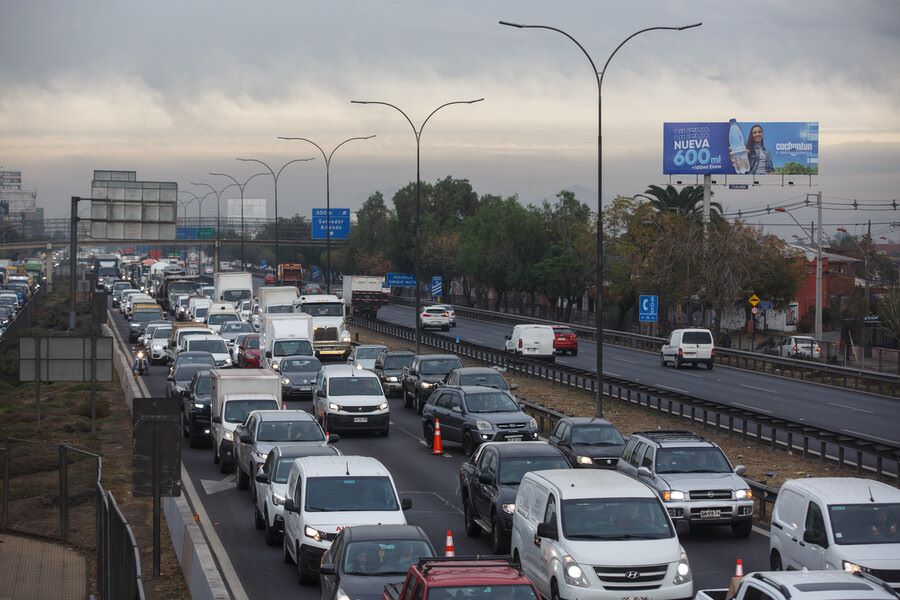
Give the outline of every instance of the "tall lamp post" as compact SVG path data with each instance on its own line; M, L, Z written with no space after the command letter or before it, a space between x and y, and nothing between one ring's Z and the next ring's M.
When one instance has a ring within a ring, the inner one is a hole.
M421 207L420 190L421 186L420 171L420 148L421 136L425 126L432 116L440 110L450 105L463 104L472 104L483 101L483 97L475 100L454 101L443 104L434 109L422 123L420 127L416 128L409 116L400 108L390 103L378 101L365 101L351 100L351 103L358 104L385 105L392 108L401 113L410 125L414 133L416 141L416 195L414 255L414 265L416 285L415 289L416 329L416 354L420 354L421 336L421 328L419 315L421 308L420 269L421 265L420 252L420 219Z
M702 23L676 27L664 26L651 27L637 31L626 38L614 49L605 62L602 70L598 71L592 57L578 41L568 33L555 27L543 25L526 25L499 20L499 24L522 29L545 29L564 35L580 49L589 62L597 84L598 140L597 163L598 206L596 224L597 233L596 250L596 302L595 311L597 356L596 393L595 416L603 417L603 355L602 342L603 336L602 313L603 262L602 191L602 88L603 78L610 62L622 46L635 37L646 32L661 30L681 31L702 25Z
M209 184L200 182L191 182L191 185L204 186L210 189L210 193L214 193L216 196L216 206L217 210L216 221L216 233L215 246L214 263L213 268L214 272L219 270L219 256L220 228L221 224L220 213L220 204L221 194L227 189L236 185L231 183L220 190L217 190Z
M201 197L187 190L179 190L178 194L186 194L190 195L192 199L198 201L198 224L197 228L198 252L198 273L202 278L203 274L202 246L200 235L200 230L202 227L202 209L203 201L214 192L209 192Z
M817 196L818 212L818 225L816 228L816 234L814 237L812 229L808 232L804 226L799 223L792 213L783 207L776 207L774 211L789 215L801 230L809 235L811 243L816 247L817 254L816 267L816 286L815 337L817 341L821 342L823 331L823 302L822 235L822 215L821 192L814 194L808 194Z
M326 225L325 229L326 233L326 275L325 277L327 293L331 293L331 271L330 248L331 233L330 224L330 167L331 159L335 151L343 145L351 141L358 140L366 140L376 137L372 135L364 137L354 137L346 139L333 148L331 152L327 154L321 146L315 142L307 138L299 137L285 137L279 136L278 139L287 140L300 140L308 142L314 145L321 153L325 162L326 172Z
M187 213L187 209L190 204L195 198L189 198L186 200L177 200L177 203L184 208L185 216ZM187 267L189 252L185 252L185 264ZM180 250L179 253L180 256Z
M211 172L208 174L215 176L221 176L229 178L240 190L241 198L241 242L240 246L241 260L241 270L243 271L246 267L244 248L245 229L244 228L244 191L247 184L256 177L264 175L267 173L257 173L249 177L242 183L238 182L235 178L228 174Z
M277 173L266 163L258 159L246 158L237 158L238 161L258 163L266 168L272 176L274 181L274 201L275 223L275 267L277 271L279 260L279 234L278 211L278 179L285 168L291 164L298 162L305 162L313 160L313 158L307 158L291 160L286 163L279 169Z
M867 311L871 311L869 278L868 259L868 252L864 250L858 242L855 236L850 236L862 255L864 263L865 278L865 295ZM845 234L850 235L848 231L845 227L837 227L836 230Z

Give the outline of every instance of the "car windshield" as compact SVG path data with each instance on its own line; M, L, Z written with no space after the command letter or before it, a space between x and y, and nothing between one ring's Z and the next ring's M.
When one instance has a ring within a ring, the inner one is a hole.
M500 462L499 479L499 483L505 485L519 485L525 474L532 471L569 468L569 464L563 456L531 456L529 457L503 457Z
M467 393L466 400L466 407L469 412L476 413L487 413L518 412L520 409L513 399L507 394L502 392Z
M619 431L613 425L581 425L572 427L571 444L599 445L597 446L612 445L624 445L625 441Z
M375 396L379 396L384 395L378 377L338 377L329 379L329 396L354 396L358 395Z
M170 294L181 294L186 293L190 294L195 292L197 288L196 282L186 281L178 281L169 283L167 292Z
M461 375L459 378L459 385L475 385L493 387L504 390L508 390L509 388L505 379L498 373L488 373L484 374L477 374Z
M354 542L347 545L343 570L346 575L366 576L405 575L411 565L417 562L419 557L432 555L434 551L425 540L379 540Z
M177 302L179 306L186 307L189 303L190 297L188 296L182 296L178 298Z
M687 344L712 344L712 339L710 333L705 331L687 331L683 333L682 339L682 343Z
M205 286L201 287L200 293L204 296L208 298L212 298L212 296L214 293L214 287L212 286Z
M170 327L158 327L153 330L152 339L167 339L171 336L172 328Z
M249 332L253 331L252 326L248 323L241 321L231 321L223 324L220 331L223 333L232 333Z
M266 314L274 314L293 313L293 306L289 305L275 305L266 307Z
M674 536L667 514L657 498L597 498L565 500L562 503L562 523L564 535L568 540L626 540L670 538Z
M293 442L324 441L325 437L317 422L313 420L304 420L302 421L264 421L259 424L257 431L257 440L263 442Z
M334 303L307 303L301 304L301 312L314 316L333 316L342 317L344 314L344 305L338 301Z
M222 300L228 302L236 303L242 300L249 299L251 298L252 294L250 290L227 290L222 293Z
M554 328L554 334L561 335L574 335L574 331L572 329L559 327L561 328Z
M274 343L272 352L274 356L307 355L310 356L314 355L312 344L307 340L279 340Z
M194 312L194 316L197 317L206 317L209 311L208 307L195 307Z
M280 408L274 399L258 399L254 400L230 400L225 403L224 416L224 420L229 423L243 423L249 413L255 410L277 410Z
M283 372L307 372L318 371L321 367L320 361L314 357L308 357L310 358L294 359L285 359L281 364L279 369Z
M247 349L260 349L260 336L252 336L245 340L245 345L243 346Z
M194 389L194 390L197 395L209 395L211 392L211 377L207 375L198 376Z
M176 368L174 375L175 381L180 384L190 382L198 371L208 369L210 365L196 364L186 364Z
M383 476L367 476L361 477L343 476L341 477L312 477L307 481L305 497L305 510L311 512L374 511L396 511L400 508L390 479Z
M140 312L135 313L132 318L132 322L138 322L143 323L155 320L159 320L161 314L157 311L153 311L145 310Z
M531 586L519 584L520 585L487 585L456 587L428 587L428 600L538 600Z
M719 448L712 447L686 447L682 448L662 448L657 451L656 464L656 473L661 474L694 473L728 473L732 470L727 460Z
M459 359L454 358L452 359L448 359L426 360L421 362L420 369L421 373L427 375L445 375L455 368L462 368L463 366L459 360Z
M203 353L195 353L191 354L182 354L178 355L177 360L178 366L193 364L202 364L214 367L215 365L215 360L211 354Z
M900 503L884 504L870 504L834 505L829 505L828 510L835 542L840 545L879 544L885 543L900 544L900 533L898 529L900 525Z
M189 339L187 342L187 347L189 351L203 351L216 354L227 353L228 351L226 344L222 339Z
M389 356L384 358L384 369L401 369L404 367L408 367L412 362L414 355L399 355L397 356Z
M373 359L378 357L387 348L381 347L358 347L356 353L356 358L361 359Z
M220 325L226 322L233 321L238 319L237 315L230 313L219 313L217 314L213 314L208 317L207 322L210 325Z

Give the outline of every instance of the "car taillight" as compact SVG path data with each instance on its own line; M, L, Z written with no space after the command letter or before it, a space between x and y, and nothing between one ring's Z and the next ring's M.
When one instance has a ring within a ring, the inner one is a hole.
M427 313L423 313L419 316L423 317L427 317L430 315Z
M793 345L792 352L796 353L798 351L798 347L795 345L794 347Z
M446 312L441 315L444 317L449 317L449 313L446 313Z
M819 353L821 352L821 350L820 346L817 345L815 351Z
M710 352L710 358L713 358L715 355L715 351L713 348Z
M524 347L523 346L523 340L520 338L518 341L517 346L520 348Z
M683 350L680 348L679 348L677 353L679 357L683 357Z

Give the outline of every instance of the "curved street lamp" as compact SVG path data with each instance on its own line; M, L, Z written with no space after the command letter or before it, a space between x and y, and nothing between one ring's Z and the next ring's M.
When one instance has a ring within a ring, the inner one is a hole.
M351 100L352 104L382 105L390 107L401 113L410 125L416 138L416 197L414 255L415 267L414 265L416 283L415 290L416 318L416 354L420 354L421 330L419 315L421 308L420 269L421 265L420 252L420 216L421 210L420 189L421 185L420 176L420 145L422 132L425 126L432 116L440 110L450 105L463 104L472 104L483 101L483 97L475 100L454 101L443 104L433 110L417 129L408 115L400 108L390 103L379 101L365 101Z
M237 158L238 161L258 163L266 168L272 176L274 181L274 201L275 223L275 267L277 271L279 260L279 235L278 212L278 179L285 168L291 164L298 162L304 162L313 160L314 158L295 159L287 162L278 170L277 175L274 171L268 164L258 159L246 158Z
M244 191L247 184L256 177L267 174L262 172L250 176L242 183L238 182L235 178L228 174L211 172L208 174L215 176L222 176L231 179L236 186L240 189L241 197L241 242L240 246L241 258L241 270L243 271L246 267L244 248L244 240L245 236L244 223Z
M198 225L197 229L198 249L198 273L202 278L203 274L202 245L200 239L200 230L202 226L202 209L203 201L214 192L209 192L202 197L198 196L192 192L185 190L179 190L178 194L186 194L190 195L192 199L198 201Z
M596 254L596 303L595 310L597 354L596 395L595 416L603 417L603 355L602 342L603 336L602 313L602 294L604 267L602 254L603 238L602 215L602 88L603 78L611 60L622 47L634 37L647 32L659 30L681 31L703 25L699 23L685 26L660 26L641 29L628 36L611 53L604 64L603 69L598 71L592 58L582 45L570 34L555 27L543 25L527 25L499 20L499 24L521 29L543 29L556 32L566 37L580 49L589 62L597 84L598 139L597 168L598 206L596 224L597 231Z
M216 206L217 210L216 221L216 232L215 249L214 264L213 268L214 272L219 270L219 257L220 235L220 204L221 194L227 189L231 187L235 187L235 184L228 184L220 190L217 190L209 184L201 182L191 182L191 185L204 186L210 189L212 193L216 194Z
M330 222L330 167L331 159L335 151L343 145L351 141L358 140L367 140L375 137L375 135L361 137L353 137L346 139L333 148L331 152L327 154L321 146L315 142L307 138L299 137L287 137L279 136L278 139L287 140L300 140L308 142L314 145L321 153L325 162L326 170L326 244L327 268L325 279L327 293L331 293L331 271L330 248L331 235Z

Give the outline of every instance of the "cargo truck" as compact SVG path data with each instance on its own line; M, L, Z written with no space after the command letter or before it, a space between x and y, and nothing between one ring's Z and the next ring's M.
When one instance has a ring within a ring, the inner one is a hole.
M245 421L248 414L255 410L278 410L282 409L281 380L280 375L269 369L212 369L211 374L211 431L213 455L213 462L220 465L220 472L227 473L233 469L235 463L234 446L234 432L237 426Z
M293 286L281 286L279 287L260 287L258 290L258 312L254 313L251 318L252 324L259 330L259 322L263 315L272 314L276 314L293 313L296 304L299 298L299 290Z
M336 295L300 295L299 311L312 317L313 327L312 341L316 356L342 357L345 361L352 349L350 335L347 329L344 304Z
M231 272L227 273L217 272L214 275L214 289L213 300L217 302L229 302L235 305L239 304L243 300L251 299L253 295L253 288L252 275L247 272Z
M277 280L280 285L293 285L299 287L302 281L303 269L302 265L298 263L283 263L278 265L277 270Z
M313 325L313 319L308 315L296 313L292 314L276 314L264 315L260 322L260 364L278 370L280 360L286 356L299 355L313 355L313 345L311 340Z
M343 291L342 295L344 303L349 309L349 315L373 319L377 317L377 310L390 302L390 288L385 286L384 277L377 276L345 275L343 279Z

